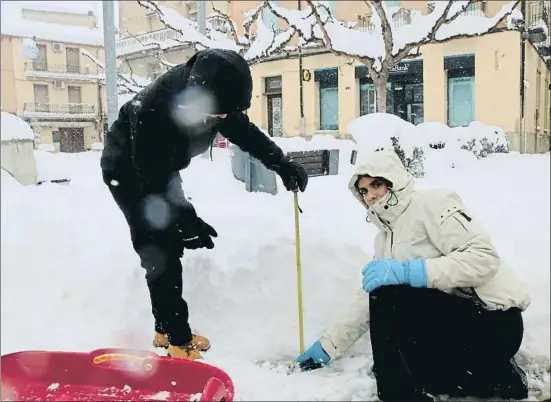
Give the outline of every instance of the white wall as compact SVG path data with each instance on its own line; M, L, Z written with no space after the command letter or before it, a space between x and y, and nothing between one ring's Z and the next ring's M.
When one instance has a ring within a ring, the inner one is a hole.
M7 171L19 182L24 185L36 185L37 181L36 162L35 162L33 141L25 140L12 140L10 141L2 141L1 146L1 167Z

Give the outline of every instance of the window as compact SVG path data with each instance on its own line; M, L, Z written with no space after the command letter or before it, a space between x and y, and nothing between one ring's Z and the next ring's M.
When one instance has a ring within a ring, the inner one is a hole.
M376 112L376 103L377 99L375 86L370 79L362 78L360 81L360 115L363 115ZM391 82L387 82L387 113L393 113L394 107L394 100Z
M281 76L275 76L273 77L266 77L265 80L265 89L266 93L281 93L282 89L282 80Z
M338 84L338 75L336 67L331 69L321 70L317 70L315 73L315 79L319 84L320 123L320 130L338 130L339 126Z
M67 72L70 73L80 73L80 52L78 48L74 48L68 47L66 49L66 56Z
M360 116L376 112L376 96L375 85L371 83L360 83Z
M147 66L147 77L154 80L159 77L163 73L161 68L160 63L156 62L157 63L153 62L154 63L148 63Z
M49 112L49 108L48 85L35 84L33 85L34 93L34 108L33 112Z
M68 86L68 97L69 109L69 113L74 114L83 113L83 108L81 96L81 88L76 86Z
M337 0L330 0L329 2L329 6L330 12L332 16L332 17L337 18L336 1Z
M448 77L448 124L450 127L465 126L469 125L475 119L474 106L474 75L470 76Z
M336 11L337 13L336 6L336 0L328 0L330 1L326 1L322 2L323 5L328 8L330 13L332 17L336 18ZM326 12L324 7L319 7L318 9L320 12L320 14L325 14Z
M266 27L271 30L275 30L277 33L279 30L279 20L277 16L272 12L270 8L267 7L262 10L262 19ZM277 6L277 1L272 1L270 2Z
M37 44L38 52L36 59L33 62L33 70L36 71L47 71L47 50L46 45L42 44Z

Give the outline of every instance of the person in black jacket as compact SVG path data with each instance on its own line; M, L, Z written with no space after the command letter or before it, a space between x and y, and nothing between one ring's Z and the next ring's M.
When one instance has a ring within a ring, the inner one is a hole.
M243 112L250 107L252 94L252 79L249 67L244 58L234 51L218 49L209 49L198 52L186 63L173 67L121 107L118 118L108 130L101 159L103 179L127 221L133 246L141 260L141 266L145 269L155 323L154 346L167 348L169 356L192 359L202 359L201 351L206 351L210 346L209 339L192 333L188 321L188 305L182 297L182 266L180 261L184 249L214 248L212 237L217 237L217 232L197 215L195 209L187 200L182 189L179 171L186 168L192 158L208 150L218 132L230 141L262 162L267 168L276 172L281 178L288 191L305 191L309 177L301 165L289 159L276 144L253 124Z

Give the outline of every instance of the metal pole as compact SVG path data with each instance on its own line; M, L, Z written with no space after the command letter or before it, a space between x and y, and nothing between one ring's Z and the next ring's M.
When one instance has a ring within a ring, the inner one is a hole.
M114 14L114 1L107 1L102 1L103 17L104 41L105 63L105 71L107 95L108 123L109 127L114 123L118 115L117 73L116 58L116 43L115 45L116 30Z
M198 30L201 34L205 35L206 33L206 18L205 1L196 1Z
M522 23L521 38L521 62L520 69L521 67L520 82L520 91L521 111L520 115L521 119L521 129L519 134L521 139L520 143L521 147L520 152L522 153L526 153L526 142L527 144L526 133L525 108L526 100L525 70L526 66L526 46L525 44L527 32L526 9L526 0L521 0L521 11L523 19Z
M197 15L198 32L203 35L206 35L206 18L205 1L196 1ZM208 148L201 156L202 159L209 159L210 157L210 151Z
M300 96L299 100L300 106L300 115L299 136L305 136L304 127L304 108L303 85L303 76L302 53L300 45L298 49L299 73L299 88ZM301 0L298 0L298 10L301 11Z

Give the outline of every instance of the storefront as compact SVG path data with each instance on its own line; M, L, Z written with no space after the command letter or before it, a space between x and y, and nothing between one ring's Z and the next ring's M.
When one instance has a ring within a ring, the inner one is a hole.
M414 124L418 124L424 122L423 87L423 60L413 60L400 62L392 68L387 85L387 112L395 115ZM366 66L355 66L355 78L359 79L360 91L360 115L364 115L370 113L374 113L376 109L376 96L375 87Z

